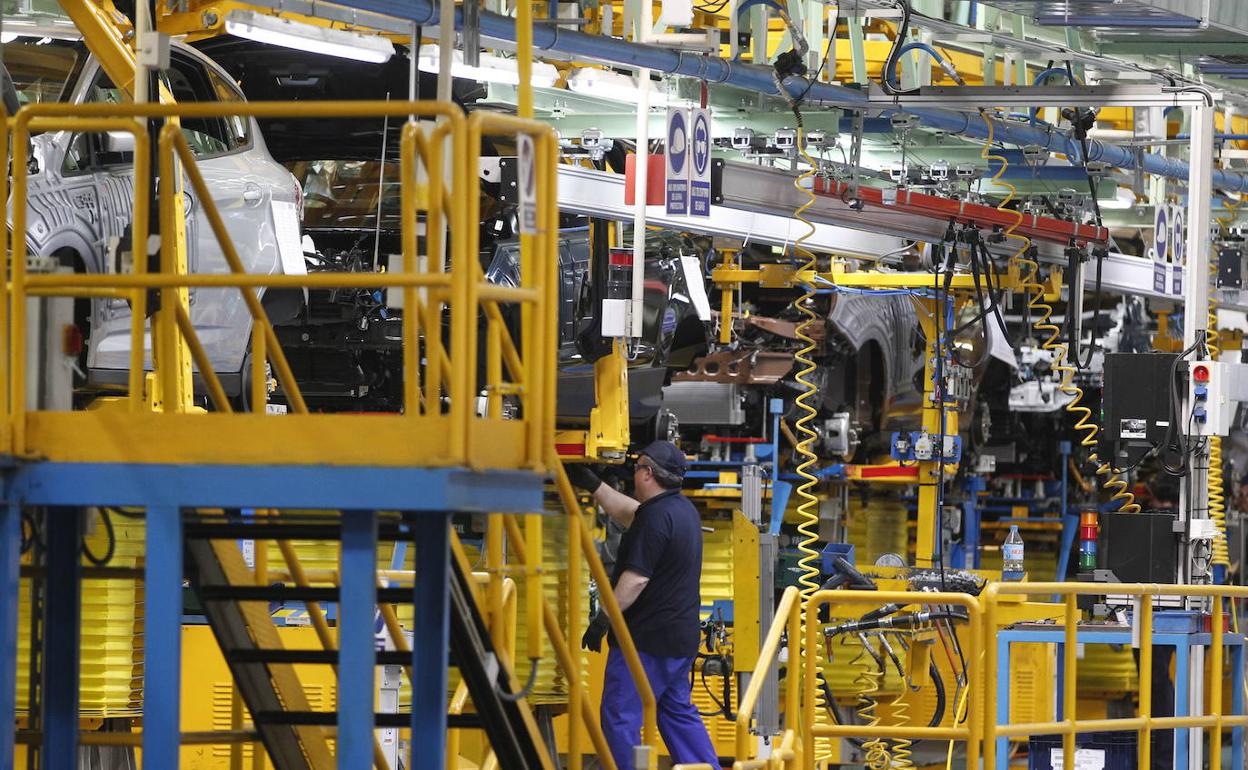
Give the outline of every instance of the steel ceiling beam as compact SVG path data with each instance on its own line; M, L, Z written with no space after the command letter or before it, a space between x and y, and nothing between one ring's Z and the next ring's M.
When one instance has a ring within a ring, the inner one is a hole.
M681 51L564 29L556 25L535 25L533 33L535 51L557 51L580 59L624 67L639 68L737 86L766 94L778 93L772 67L746 64L713 56L691 54ZM1183 180L1188 179L1188 164L1182 161L1101 142L1090 140L1088 159L1128 170L1141 165L1147 173ZM870 106L867 92L797 77L787 77L782 85L790 98L803 97L808 107L864 108ZM1038 145L1053 153L1080 156L1078 142L1063 132L1027 125L1018 125L990 118L994 140L1019 146ZM990 130L981 114L917 107L904 110L918 117L928 127L967 137L986 139ZM436 25L440 8L435 0L343 0L344 5L413 21L423 26ZM483 11L480 21L481 33L484 38L515 40L515 20L503 15ZM1248 191L1248 175L1218 170L1212 179L1216 188L1238 192ZM462 8L455 9L455 28L462 26Z

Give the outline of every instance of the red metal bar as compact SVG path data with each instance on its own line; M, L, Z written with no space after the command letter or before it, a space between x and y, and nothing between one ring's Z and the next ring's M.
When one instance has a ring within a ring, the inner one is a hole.
M881 207L936 219L985 227L995 226L1005 229L1015 224L1018 218L1014 212L1000 210L989 205L960 201L908 190L896 190L896 202L884 203L883 192L880 188L860 187L857 196L868 206ZM1034 240L1043 240L1066 244L1073 240L1079 245L1107 243L1109 233L1107 228L1079 224L1027 213L1014 232ZM831 179L815 177L813 190L815 194L843 199L850 190L850 184Z

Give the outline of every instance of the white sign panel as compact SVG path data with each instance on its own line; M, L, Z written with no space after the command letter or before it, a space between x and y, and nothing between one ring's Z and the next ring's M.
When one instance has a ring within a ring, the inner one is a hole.
M538 233L537 218L536 164L535 146L532 137L520 133L517 137L517 172L519 229L522 234L534 234Z
M1170 225L1169 248L1172 265L1172 293L1179 297L1183 294L1183 273L1186 254L1186 235L1185 208L1181 205L1175 204L1170 206Z
M690 111L690 159L688 163L690 178L690 197L689 212L691 216L709 217L711 204L711 167L712 149L711 118L709 110L701 108L695 108Z
M689 211L689 137L687 112L683 109L669 108L667 113L665 194L666 214L671 215L687 215Z

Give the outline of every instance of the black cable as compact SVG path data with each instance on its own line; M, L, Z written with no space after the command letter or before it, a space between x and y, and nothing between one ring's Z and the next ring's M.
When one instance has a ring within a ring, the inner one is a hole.
M33 515L28 511L23 510L21 514L20 524L21 528L20 541L20 553L24 554L30 552L37 544L42 551L44 545L38 527L37 523Z
M523 688L518 692L512 693L498 691L498 696L503 700L509 702L517 702L529 696L532 692L535 686L537 678L537 674L540 662L540 658L533 658L531 661L531 667L527 681Z
M929 660L929 675L932 682L935 699L933 714L929 720L928 727L938 727L943 721L947 707L947 692L943 678L939 669L934 660ZM824 697L825 707L834 723L842 725L851 725L853 720L847 720L840 714L835 701L835 695L821 670L817 674ZM848 741L860 749L865 742L861 738L847 737ZM931 741L931 739L923 739L912 742L912 748L917 747L928 741L940 743L945 741Z
M116 553L116 537L111 518L107 509L99 508L99 514L106 531L108 544L103 557L97 557L92 553L84 539L81 548L82 554L90 564L99 568L107 565Z
M1170 418L1158 457L1163 470L1172 476L1185 476L1190 471L1190 451L1186 446L1186 437L1178 436L1183 445L1178 445L1173 442L1177 426L1181 419L1181 404L1178 394L1178 369L1180 361L1203 345L1203 339L1198 336L1197 340L1174 359L1171 365L1169 375L1169 383L1171 390ZM1166 459L1166 454L1177 449L1181 459L1179 466L1172 466Z
M881 86L885 93L891 96L909 95L914 91L905 91L894 88L891 83L891 73L895 72L900 58L900 49L904 47L909 28L911 12L909 0L895 0L894 6L901 10L902 18L897 29L897 33L884 64L883 75L881 79Z

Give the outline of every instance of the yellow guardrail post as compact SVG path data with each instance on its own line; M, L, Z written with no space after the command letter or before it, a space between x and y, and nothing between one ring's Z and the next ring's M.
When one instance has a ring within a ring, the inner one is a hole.
M748 760L753 753L750 746L749 731L755 709L765 680L776 663L781 639L787 629L790 633L789 677L786 686L786 725L791 728L799 723L797 718L798 684L800 680L796 673L798 656L794 655L794 645L800 638L800 615L797 611L800 601L800 592L796 587L790 586L783 592L771 625L763 642L753 674L738 707L736 723L736 757Z
M998 582L991 582L980 592L979 599L983 614L983 638L986 642L983 647L984 665L983 699L984 703L983 714L984 722L980 733L983 752L983 770L994 770L996 757L997 705L997 693L995 684L997 675L998 657L997 645L992 641L997 629L996 619Z
M410 120L403 126L400 142L400 170L401 250L403 258L403 271L410 276L419 273L417 224L418 218L415 189L417 176L416 159L416 139L419 135L419 124L414 120ZM415 287L404 287L403 292L403 372L404 394L403 401L405 413L412 417L421 415L419 361L419 311L418 295ZM428 239L428 218L426 218L427 232Z
M1145 721L1139 732L1139 740L1137 756L1138 766L1142 768L1151 768L1152 675L1153 653L1152 645L1153 631L1153 597L1146 593L1141 598L1138 605L1139 613L1138 623L1140 628L1139 686L1138 716Z

